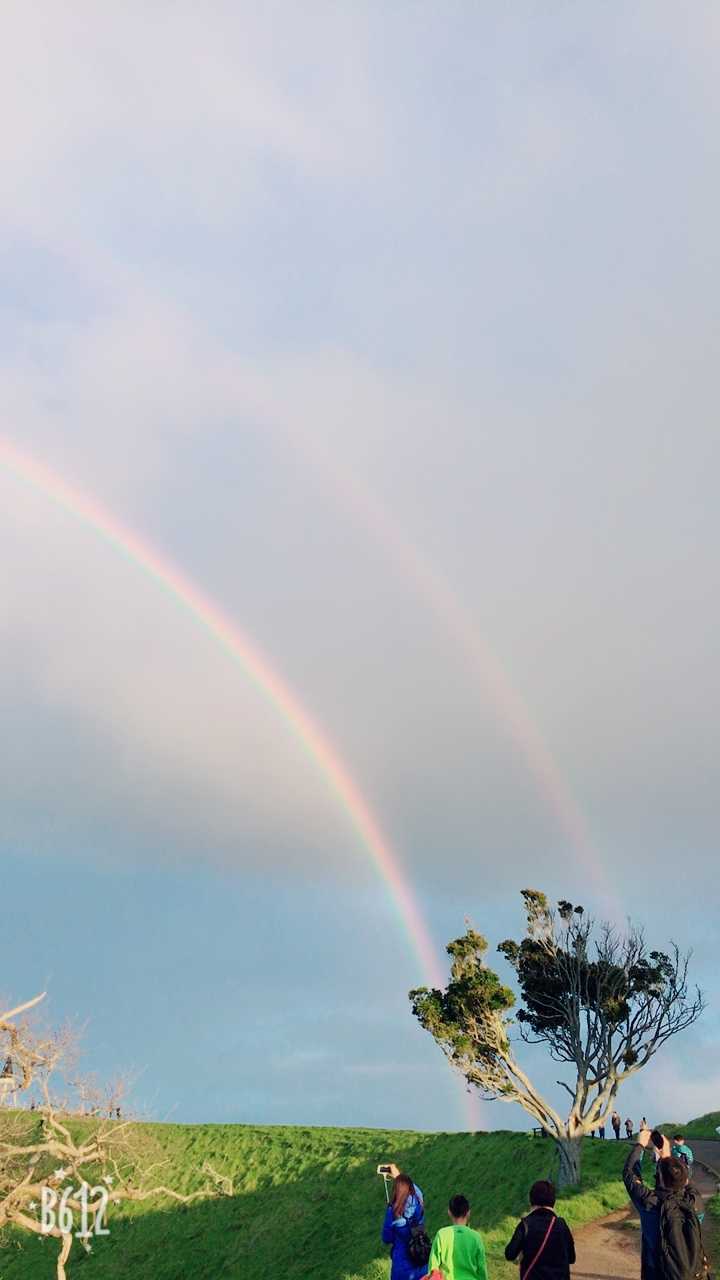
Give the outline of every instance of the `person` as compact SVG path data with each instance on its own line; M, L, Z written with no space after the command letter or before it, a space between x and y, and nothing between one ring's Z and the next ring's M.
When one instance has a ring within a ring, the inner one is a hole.
M456 1195L449 1201L448 1214L451 1224L440 1229L434 1238L428 1266L430 1277L437 1272L446 1280L488 1280L487 1266L484 1244L480 1233L469 1227L470 1204L464 1195Z
M505 1256L508 1261L515 1261L520 1257L520 1280L532 1275L532 1280L569 1280L571 1266L576 1260L573 1236L564 1219L554 1213L556 1195L554 1183L541 1179L530 1188L529 1199L532 1207L530 1213L519 1222L512 1237L505 1250Z
M414 1228L422 1228L424 1224L424 1204L411 1178L405 1173L398 1171L394 1179L392 1197L387 1207L382 1230L382 1241L391 1246L391 1265L390 1280L419 1280L427 1274L427 1265L417 1266L413 1262L409 1252L409 1248ZM390 1166L391 1170L397 1166Z
M599 1137L604 1140L606 1135L605 1134L605 1125L603 1124L603 1125L599 1126Z
M645 1129L640 1132L624 1166L623 1178L627 1192L640 1217L641 1229L641 1280L666 1280L667 1275L688 1280L703 1272L703 1254L700 1224L704 1211L702 1199L696 1191L688 1186L687 1171L681 1161L672 1156L663 1155L657 1162L654 1188L646 1186L642 1180L641 1163L644 1152L651 1143L650 1131ZM671 1271L667 1269L671 1259Z
M692 1177L694 1158L692 1150L686 1143L683 1135L677 1134L672 1138L671 1154L685 1164L688 1171L688 1180Z
M625 1123L626 1138L631 1141L633 1134L633 1123L630 1118L626 1118Z
M616 1140L620 1140L621 1116L616 1110L612 1112L611 1121Z

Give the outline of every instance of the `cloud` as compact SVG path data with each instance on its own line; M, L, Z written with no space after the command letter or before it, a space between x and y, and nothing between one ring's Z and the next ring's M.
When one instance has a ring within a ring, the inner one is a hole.
M690 251L707 236L718 195L701 129L685 148L693 199L665 191L666 218L647 221L645 200L667 183L657 148L682 146L669 99L634 111L635 68L655 65L672 34L608 18L589 45L587 20L555 23L543 42L520 19L474 24L462 50L446 22L410 25L374 12L344 18L319 5L301 19L277 10L249 19L220 4L208 24L186 8L147 15L131 5L107 28L82 6L69 21L52 7L11 10L5 116L14 120L5 220L17 252L2 330L11 337L0 377L9 433L158 543L244 625L325 725L417 875L438 886L448 846L477 889L496 857L515 880L543 854L555 874L586 878L539 778L439 607L418 586L391 533L397 529L419 574L435 575L503 665L586 820L605 870L637 896L661 856L684 851L677 878L688 901L716 838L713 553L715 543L712 302L713 265ZM242 848L241 865L347 867L355 840L334 800L279 718L172 605L85 532L3 479L5 703L19 749L6 783L21 831L33 789L64 799L69 834L89 805L135 821L151 844L224 859ZM480 35L483 63L504 69L479 85L476 72ZM700 92L685 78L683 103L691 116ZM676 234L687 202L689 238Z

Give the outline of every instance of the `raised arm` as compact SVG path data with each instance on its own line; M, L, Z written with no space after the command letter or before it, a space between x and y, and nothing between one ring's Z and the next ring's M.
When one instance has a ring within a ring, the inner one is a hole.
M639 1209L646 1209L652 1206L655 1199L655 1191L644 1184L641 1174L641 1165L643 1153L647 1144L638 1142L633 1147L626 1160L623 1172L623 1180L628 1194L635 1207Z

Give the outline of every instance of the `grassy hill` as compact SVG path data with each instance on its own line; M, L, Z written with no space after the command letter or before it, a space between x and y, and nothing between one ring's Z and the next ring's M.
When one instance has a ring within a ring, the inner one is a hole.
M720 1137L716 1129L720 1124L720 1112L712 1112L695 1119L684 1122L663 1123L659 1127L664 1134L671 1136L676 1133L681 1133L689 1140L693 1138L717 1141Z
M692 1120L674 1131L681 1132L688 1138L717 1140L719 1136L717 1130L720 1125L720 1112L713 1112Z
M486 1236L493 1280L516 1280L517 1269L505 1263L502 1253L534 1179L553 1175L557 1161L552 1142L517 1133L467 1134L423 1134L393 1131L217 1125L141 1125L137 1131L150 1159L164 1161L157 1175L167 1185L186 1192L203 1185L202 1164L208 1159L217 1171L234 1179L234 1196L197 1201L187 1207L155 1202L113 1211L109 1219L110 1236L95 1242L91 1258L74 1249L70 1275L84 1280L212 1280L233 1276L245 1280L381 1280L388 1280L388 1252L379 1239L385 1204L382 1181L374 1172L379 1161L392 1159L416 1178L424 1191L430 1232L444 1224L448 1196L461 1190L473 1205L473 1222ZM620 1175L626 1144L585 1140L583 1190L564 1196L560 1210L573 1225L588 1221L626 1203ZM0 1252L0 1280L52 1280L56 1242L14 1236Z

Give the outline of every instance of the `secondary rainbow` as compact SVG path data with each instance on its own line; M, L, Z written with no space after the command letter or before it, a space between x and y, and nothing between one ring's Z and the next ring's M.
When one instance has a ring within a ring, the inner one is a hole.
M90 496L80 491L43 463L19 449L6 438L0 437L0 465L88 526L153 579L174 601L185 609L243 669L248 678L278 712L308 756L312 758L342 806L361 843L382 878L411 947L422 968L424 981L430 985L444 985L437 953L415 895L402 870L398 858L362 792L339 753L294 692L243 631L172 562Z
M322 447L321 442L298 422L276 421L265 410L265 421L276 427L279 438L291 441L299 453L320 475L327 478L327 488L346 513L353 513L360 525L382 549L385 562L395 563L402 581L410 585L445 628L497 711L499 720L526 765L548 810L553 814L583 870L593 885L604 910L621 923L625 911L609 884L598 852L594 847L586 818L523 696L514 685L496 653L480 631L471 611L445 578L411 540L388 507Z

